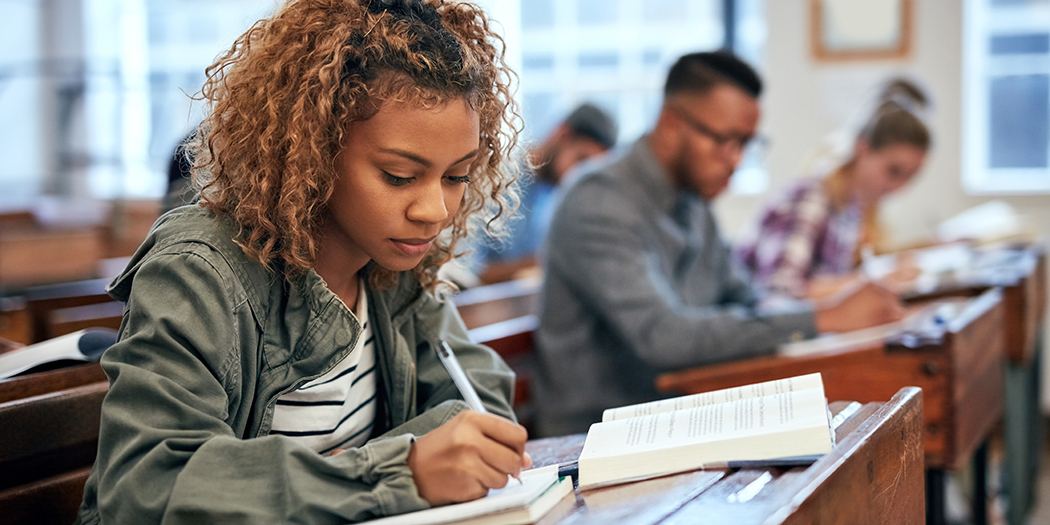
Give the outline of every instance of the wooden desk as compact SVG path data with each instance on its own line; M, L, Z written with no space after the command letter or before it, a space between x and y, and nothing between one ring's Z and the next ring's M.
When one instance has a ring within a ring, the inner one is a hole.
M903 386L920 386L924 393L924 450L926 467L933 470L930 492L930 510L934 517L943 516L943 470L961 470L990 434L1003 412L1003 341L1000 330L1003 322L1002 293L994 288L975 298L967 299L957 315L943 324L914 332L906 331L887 340L857 347L830 348L818 353L796 356L772 356L705 367L659 376L657 386L661 391L682 394L697 393L815 372L822 373L827 394L832 399L855 399L864 403L886 398ZM984 499L982 490L974 501Z
M539 294L542 281L538 278L528 278L469 289L458 294L454 301L467 329L473 329L534 314L538 308Z
M904 293L902 297L908 303L921 302L947 296L975 296L995 286L1003 289L1004 316L1003 334L1005 354L1012 362L1030 364L1036 353L1037 344L1041 336L1041 325L1046 313L1047 280L1046 282L1046 251L1041 244L1024 247L1008 247L978 250L974 256L973 267L959 275L950 275L940 279L928 289L917 288Z
M582 492L562 501L538 523L608 524L613 523L654 524L702 523L743 525L754 524L915 524L924 522L922 447L922 392L917 388L905 388L896 393L888 403L866 403L837 429L837 443L833 451L809 467L785 470L776 468L721 471L696 471ZM538 467L575 460L583 446L585 435L533 440L525 446ZM847 406L845 402L832 403L832 413L837 414Z
M1047 275L1046 248L1041 244L980 250L974 258L972 271L942 279L930 290L914 291L905 298L914 302L947 295L976 295L992 287L1002 287L1004 320L1001 330L1006 358L1005 367L1004 418L1005 457L1003 463L1004 492L1008 494L1007 522L1012 525L1023 525L1034 503L1043 439L1041 400L1041 358L1044 320L1046 315Z

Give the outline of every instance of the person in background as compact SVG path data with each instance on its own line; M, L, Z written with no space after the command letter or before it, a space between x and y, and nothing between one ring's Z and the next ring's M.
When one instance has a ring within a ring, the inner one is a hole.
M451 258L473 215L486 223L516 173L511 158L518 132L501 40L478 7L452 0L292 0L246 32L209 70L203 93L211 111L190 146L200 203L164 214L108 292L128 305L118 340L100 359L111 385L103 403L97 459L87 483L78 524L224 523L348 523L482 497L531 464L523 450L528 435L512 414L513 373L491 349L472 344L453 304L434 296L437 268ZM450 344L488 413L470 411L432 348L442 340Z
M194 134L198 131L194 130L181 139L175 147L167 167L167 184L165 194L162 199L161 214L165 213L177 207L193 203L197 197L197 192L192 183L192 175L193 161L187 153L187 145L192 141Z
M911 182L922 167L931 143L931 134L922 116L929 104L928 96L915 83L896 77L885 84L873 109L853 136L848 153L818 175L800 180L774 199L758 214L756 223L748 229L734 251L735 258L750 270L758 284L771 292L799 298L827 296L855 277L865 247L873 251L884 243L878 220L879 202ZM896 276L907 280L907 268L902 268L901 272L890 276L890 285Z
M534 167L532 177L524 176L519 183L521 190L521 203L509 227L508 235L501 238L483 238L475 251L474 262L480 284L489 284L523 277L537 271L537 254L545 238L549 225L556 189L570 170L579 163L604 153L615 145L618 127L612 116L594 104L584 103L575 109L543 141L529 151L529 160Z
M585 432L606 408L651 401L663 397L655 390L655 376L664 371L771 354L779 344L829 331L851 330L898 320L902 308L892 292L870 283L818 303L762 299L733 264L711 209L711 202L724 192L747 144L756 136L762 82L752 68L729 52L704 52L682 56L669 71L656 126L620 156L575 177L555 211L548 239L537 342L537 429L541 436Z

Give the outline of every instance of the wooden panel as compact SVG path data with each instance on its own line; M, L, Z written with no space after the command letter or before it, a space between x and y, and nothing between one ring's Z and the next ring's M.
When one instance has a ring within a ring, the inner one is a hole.
M102 401L108 389L108 382L99 382L56 392L15 400L0 404L0 442L0 490L21 485L43 478L90 466L96 455Z
M124 314L124 303L113 301L67 308L61 308L51 311L48 316L47 327L47 338L53 338L90 328L110 328L114 330L119 330Z
M96 228L65 229L23 228L2 228L0 232L0 288L88 278L96 276L98 267L103 251L102 233Z
M0 491L0 525L28 524L41 525L67 525L74 522L83 497L84 488L91 469L87 467L28 484Z
M540 287L542 283L538 278L519 280L473 288L460 293L454 300L458 310L467 328L472 329L534 314L538 309Z
M516 374L513 406L520 423L530 429L534 410L531 401L532 382L535 375L535 360L533 338L533 333L538 324L537 318L530 315L523 317L476 328L469 331L470 339L476 343L487 345L503 358Z
M107 377L98 363L85 363L49 371L33 373L0 381L0 403L46 394L84 385L106 381Z
M160 215L161 203L157 200L115 200L104 228L105 252L103 257L110 258L131 256L145 239L153 225Z
M24 293L27 302L26 307L29 313L32 326L32 343L48 340L48 325L51 312L58 309L110 302L114 300L104 291L109 281L103 278L65 283L39 286L26 289Z
M31 323L25 299L19 296L12 297L0 297L0 338L23 344L28 344L31 338Z
M1000 290L993 289L968 302L967 309L948 331L944 344L952 350L952 403L956 430L947 455L948 468L957 470L963 468L978 446L992 431L1003 415L1004 340L1002 333L1004 310Z

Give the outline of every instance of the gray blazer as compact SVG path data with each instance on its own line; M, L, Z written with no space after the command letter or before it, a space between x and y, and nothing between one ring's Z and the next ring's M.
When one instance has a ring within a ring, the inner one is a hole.
M646 136L619 158L580 175L568 187L556 211L548 238L540 327L536 337L539 354L538 430L543 436L585 432L606 408L654 400L660 397L653 386L659 372L768 354L781 342L816 335L810 303L782 303L774 312L760 306L747 277L732 265L728 248L723 242L709 204L692 192L676 189L654 157Z

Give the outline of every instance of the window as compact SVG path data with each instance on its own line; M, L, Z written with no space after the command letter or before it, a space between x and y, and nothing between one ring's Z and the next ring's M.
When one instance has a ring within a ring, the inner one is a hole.
M0 2L0 122L24 124L0 128L0 184L5 190L0 197L0 206L21 206L43 193L76 197L116 198L156 198L164 193L166 182L164 174L175 145L202 117L200 105L189 100L203 85L205 68L255 21L273 9L274 0L95 0L75 2L77 9L56 9L47 2Z
M573 107L585 101L594 102L610 112L619 124L621 145L634 140L649 129L655 121L662 98L662 89L668 68L683 53L721 48L725 38L723 7L725 0L560 0L554 3L519 0L521 23L520 51L523 63L520 92L525 126L525 139L541 141ZM734 0L736 52L760 68L761 49L765 42L762 0ZM732 191L739 193L762 192L769 183L761 158L751 157L744 161L733 181Z
M1050 60L1050 0L967 0L965 7L963 96L964 108L963 183L968 192L978 194L995 194L1041 192L1050 193Z

